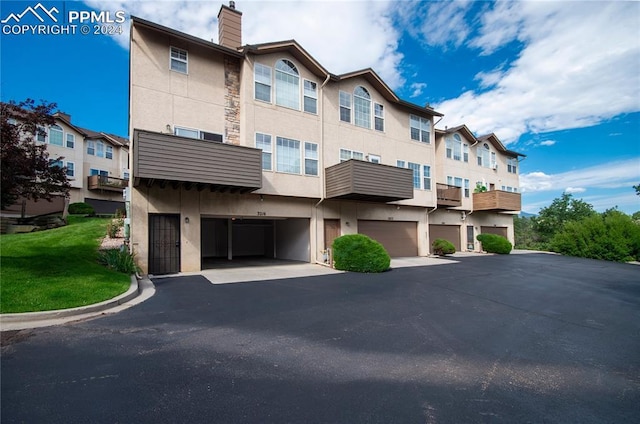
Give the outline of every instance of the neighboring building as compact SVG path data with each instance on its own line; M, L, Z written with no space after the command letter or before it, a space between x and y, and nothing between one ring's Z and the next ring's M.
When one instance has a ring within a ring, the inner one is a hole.
M143 271L153 274L201 270L213 260L259 256L321 263L335 236L362 232L381 242L392 256L428 256L435 224L458 226L457 247L467 250L464 224L485 228L505 228L513 242L512 216L499 213L502 209L492 204L472 213L475 199L459 197L458 204L440 204L438 183L456 185L457 177L469 180L474 189L477 180L517 188L517 174L506 173L507 159L519 156L506 150L494 135L485 140L499 165L497 170L476 166L476 156L458 172L439 146L448 133L434 130L434 119L443 116L434 110L401 100L371 68L336 76L328 71L293 40L241 46L241 14L232 7L222 6L219 15L219 45L132 16L130 55L131 218L131 243ZM466 130L465 139L471 142L473 155L480 154L477 145L486 143ZM518 199L511 212L519 211L519 194Z
M129 173L129 158L128 139L87 129L72 124L70 115L60 112L53 114L56 123L44 129L44 133L36 135L36 141L46 143L50 158L63 157L60 165L66 167L71 188L69 192L68 203L85 202L92 205L98 214L113 214L118 209L124 209L123 189L128 185ZM35 202L29 200L25 201L26 215L30 216L63 211L65 199L57 196L52 202L42 200ZM3 211L3 215L20 215L24 202L20 201Z

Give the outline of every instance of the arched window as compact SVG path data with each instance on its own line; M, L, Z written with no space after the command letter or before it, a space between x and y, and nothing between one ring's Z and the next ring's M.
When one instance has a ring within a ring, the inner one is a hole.
M282 106L298 110L300 109L300 79L298 70L292 62L285 59L281 59L276 64L275 69L276 91L276 104Z
M59 126L55 124L50 126L49 133L49 144L59 146L63 146L63 129Z
M368 91L362 86L357 86L354 91L354 121L355 125L365 128L371 128L371 97Z

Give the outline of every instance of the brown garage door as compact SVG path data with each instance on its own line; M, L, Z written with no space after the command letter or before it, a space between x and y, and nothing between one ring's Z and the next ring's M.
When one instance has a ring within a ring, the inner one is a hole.
M461 247L460 226L452 225L444 225L431 224L429 227L430 243L439 238L444 239L452 243L455 247L456 251L461 251Z
M507 238L507 227L496 227L482 226L481 229L481 233L486 234L496 234L504 237Z
M366 235L379 242L383 245L391 257L406 257L418 255L417 238L417 222L391 221L380 221L358 220L358 232L362 234Z

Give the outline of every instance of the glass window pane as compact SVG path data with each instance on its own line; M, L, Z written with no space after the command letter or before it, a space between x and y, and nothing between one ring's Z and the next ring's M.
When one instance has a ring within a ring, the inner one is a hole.
M57 125L53 125L50 127L49 134L49 144L59 146L63 146L63 131L61 127Z
M296 140L288 139L280 137L276 137L276 170L280 172L293 173L300 174L300 164L301 160L300 155L300 142Z

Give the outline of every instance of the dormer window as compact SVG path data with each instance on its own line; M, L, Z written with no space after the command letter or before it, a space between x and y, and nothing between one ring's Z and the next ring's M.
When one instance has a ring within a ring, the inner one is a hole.
M282 106L298 110L300 109L300 79L298 70L292 62L286 59L282 59L276 62L275 70L276 88L276 104Z
M468 162L468 158L469 148L468 144L462 143L462 139L459 134L456 133L446 138L445 147L446 145L446 157L454 160Z

